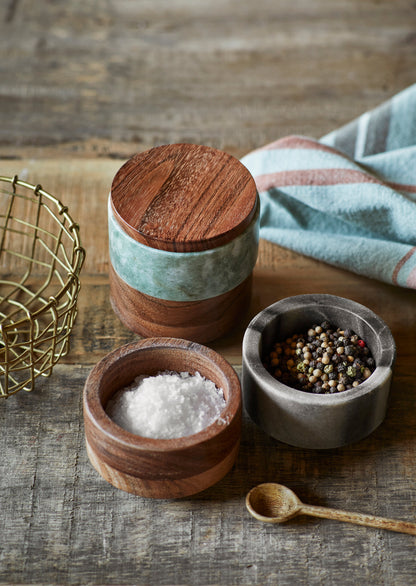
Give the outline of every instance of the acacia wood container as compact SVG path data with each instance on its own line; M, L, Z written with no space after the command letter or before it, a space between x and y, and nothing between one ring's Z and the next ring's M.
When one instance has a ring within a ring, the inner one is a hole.
M254 180L247 169L235 158L221 151L209 147L189 144L174 144L154 148L134 156L122 166L114 177L109 200L110 296L112 307L125 326L143 336L174 336L204 343L221 336L238 323L250 303L252 272L257 258L259 231L259 200Z
M163 338L148 338L121 347L104 357L92 370L85 384L83 401L86 444L90 461L103 478L116 487L139 496L158 498L175 498L187 496L204 490L219 481L233 466L239 449L241 430L242 403L240 383L237 375L229 363L221 355L206 347L186 340ZM153 375L165 370L180 372L199 373L223 390L226 404L218 420L199 432L189 436L172 439L156 439L144 437L128 432L112 421L105 411L108 400L119 390L132 383L140 374Z

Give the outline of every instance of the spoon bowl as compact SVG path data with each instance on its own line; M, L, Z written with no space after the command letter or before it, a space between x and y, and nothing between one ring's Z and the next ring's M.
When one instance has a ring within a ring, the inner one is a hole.
M294 492L285 486L275 483L263 483L250 490L246 497L246 506L251 515L258 520L267 523L280 523L288 520L299 514L303 514L322 518L331 519L372 527L416 535L416 523L390 519L324 507L309 505L302 503Z
M271 523L277 523L284 522L296 516L299 510L301 503L296 494L291 490L285 486L274 483L263 483L253 488L248 494L246 498L246 506L252 516L261 521Z

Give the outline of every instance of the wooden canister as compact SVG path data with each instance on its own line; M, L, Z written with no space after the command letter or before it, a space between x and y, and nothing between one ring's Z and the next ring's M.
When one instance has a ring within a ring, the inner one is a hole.
M109 199L110 295L113 310L128 328L143 336L173 336L204 343L226 334L242 317L249 303L251 292L252 272L257 258L259 231L259 200L254 180L249 172L238 160L226 153L209 147L189 144L172 144L154 148L134 156L121 167L114 178Z

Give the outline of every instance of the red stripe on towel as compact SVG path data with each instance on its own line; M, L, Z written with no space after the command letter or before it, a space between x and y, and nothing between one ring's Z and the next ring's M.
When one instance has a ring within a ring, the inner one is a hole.
M398 285L398 280L397 282L399 272L404 265L413 255L416 251L416 247L413 247L403 256L397 264L393 272L392 276L392 280L393 284Z
M280 139L255 150L254 152L260 152L265 150L296 149L296 148L314 150L331 153L351 161L352 159L342 152L336 149L321 143L313 139L306 137L296 135L292 135ZM395 190L411 193L416 193L416 186L414 185L391 182L386 181L385 184Z
M292 186L296 185L301 186L310 186L315 185L320 186L359 183L370 183L383 184L383 182L370 175L351 169L311 169L309 170L283 171L256 176L255 181L259 192L265 191L274 187Z
M387 185L393 189L397 191L401 191L411 193L416 193L416 186L414 185L397 183L393 182L386 182Z
M296 135L292 135L277 140L251 152L260 152L266 150L293 149L299 148L304 149L309 149L326 152L329 152L347 159L352 160L347 155L333 147L328 146L310 138Z

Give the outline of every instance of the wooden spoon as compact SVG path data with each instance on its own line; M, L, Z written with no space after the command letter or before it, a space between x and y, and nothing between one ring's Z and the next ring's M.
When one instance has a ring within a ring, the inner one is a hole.
M395 520L357 513L317 506L308 505L301 502L295 493L285 486L275 483L265 483L254 487L246 496L246 506L251 515L260 521L271 523L281 523L301 514L347 522L367 526L416 535L416 523Z

